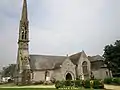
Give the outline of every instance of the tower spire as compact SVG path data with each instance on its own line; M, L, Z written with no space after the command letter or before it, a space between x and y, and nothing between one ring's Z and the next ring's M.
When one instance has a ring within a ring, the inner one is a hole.
M17 68L16 72L17 74L15 75L18 75L16 79L16 83L27 84L30 82L31 76L30 68L30 64L29 59L30 61L29 54L29 26L27 14L27 1L25 0L23 0L23 6L21 18L20 22L19 31L18 45L18 49L17 62Z
M23 0L23 5L22 12L21 21L27 21L28 20L27 11L27 1L25 0Z

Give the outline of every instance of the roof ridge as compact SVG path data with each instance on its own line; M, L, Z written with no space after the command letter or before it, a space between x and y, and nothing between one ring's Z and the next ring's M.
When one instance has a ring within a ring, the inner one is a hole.
M74 56L72 55L76 55L81 53L83 52L78 52L76 53L72 54L68 57Z
M68 57L66 56L58 55L60 56L54 55L44 55L40 54L42 55L36 54L30 54L30 56L49 56L53 57L51 56L56 57Z

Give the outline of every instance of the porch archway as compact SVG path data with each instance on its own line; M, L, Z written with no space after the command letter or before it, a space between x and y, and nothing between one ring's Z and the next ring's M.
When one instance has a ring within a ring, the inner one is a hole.
M72 75L69 73L67 73L66 76L66 80L72 80Z

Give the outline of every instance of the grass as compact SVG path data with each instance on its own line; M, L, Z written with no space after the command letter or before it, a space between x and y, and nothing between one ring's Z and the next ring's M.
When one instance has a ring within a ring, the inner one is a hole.
M61 89L49 88L0 88L0 90L95 90L93 89ZM99 88L99 90L100 90L100 89Z
M0 85L0 88L54 88L56 87L53 85L36 85L24 86L17 86L13 84L6 84L4 85ZM2 89L0 89L0 90L1 90Z
M77 89L56 89L54 85L37 85L23 86L17 86L13 84L3 84L5 85L0 85L0 90L94 90L96 89L83 89L85 88ZM102 89L98 89L96 90L101 90Z

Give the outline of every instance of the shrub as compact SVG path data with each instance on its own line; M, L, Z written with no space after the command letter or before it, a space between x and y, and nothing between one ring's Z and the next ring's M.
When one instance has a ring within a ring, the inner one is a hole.
M64 81L56 81L55 84L56 89L63 88L64 86Z
M93 88L96 89L103 89L104 88L104 84L102 80L94 80L93 84Z
M104 81L105 84L111 84L120 85L120 78L105 78Z
M100 82L100 86L99 86L102 90L104 87L104 81L102 80L98 81Z
M120 85L120 78L113 78L112 81L113 85L114 84Z
M60 88L60 81L56 81L55 85L56 89Z
M90 80L87 80L83 81L84 85L85 88L90 88Z
M74 86L75 85L75 81L71 81L71 85L69 86Z
M86 81L79 80L69 81L71 80L63 81L56 81L55 86L58 90L58 88L63 88L65 85L65 87L70 86L74 86L78 88L83 86L83 87L87 88L91 88L92 87L96 89L103 89L104 88L104 84L102 80L99 80L95 79L97 80L92 80L92 83L91 80L84 80Z
M105 78L104 81L105 84L111 84L112 82L112 78Z
M74 81L75 87L81 87L82 85L82 80L76 80Z
M65 80L67 81L64 81L65 86L71 86L71 81L69 80Z

